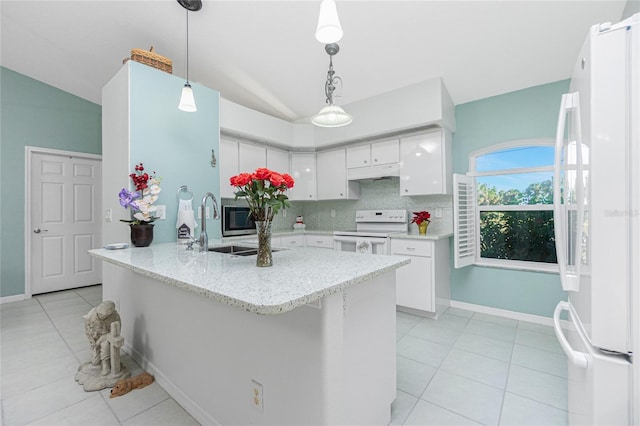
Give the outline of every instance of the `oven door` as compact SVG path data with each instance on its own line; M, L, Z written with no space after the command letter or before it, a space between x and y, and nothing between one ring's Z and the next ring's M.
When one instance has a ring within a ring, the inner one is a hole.
M341 251L356 252L368 254L389 254L389 238L385 237L350 236L334 235L334 246L336 251Z

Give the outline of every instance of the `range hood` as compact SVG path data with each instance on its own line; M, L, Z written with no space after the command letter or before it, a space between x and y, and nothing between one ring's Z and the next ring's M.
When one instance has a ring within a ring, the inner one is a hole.
M365 180L378 179L388 177L398 177L400 174L400 163L392 163L390 164L376 165L372 166L347 169L347 180L352 181Z

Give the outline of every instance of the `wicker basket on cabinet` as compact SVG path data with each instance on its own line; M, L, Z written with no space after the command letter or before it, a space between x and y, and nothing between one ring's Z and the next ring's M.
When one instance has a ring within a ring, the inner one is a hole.
M154 53L154 49L152 45L149 50L139 49L135 48L131 50L131 60L147 65L168 73L172 74L172 61L169 59L158 54ZM125 58L123 63L130 59L129 58Z

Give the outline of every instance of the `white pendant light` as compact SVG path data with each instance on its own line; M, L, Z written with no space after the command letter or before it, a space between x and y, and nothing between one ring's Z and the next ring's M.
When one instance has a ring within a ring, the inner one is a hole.
M353 120L351 115L347 113L339 106L331 104L322 108L319 113L312 118L312 123L317 126L322 127L338 127L350 124Z
M194 112L198 110L196 106L192 88L188 81L183 87L179 105L178 108L183 111L188 112Z
M352 116L344 111L344 109L334 104L334 93L336 89L336 84L342 85L342 81L340 77L336 76L333 68L332 59L333 55L337 54L339 50L339 46L334 43L325 45L325 50L330 56L330 63L325 84L325 93L327 106L323 107L318 114L313 117L311 121L314 125L322 127L338 127L350 124L353 120Z
M320 7L319 17L315 36L318 41L325 44L335 43L341 39L343 35L343 31L338 16L336 4L334 0L322 0Z
M188 112L195 112L197 109L192 88L189 82L189 11L197 11L201 9L202 5L201 0L177 0L179 4L186 9L186 31L187 29L186 38L187 43L186 54L186 58L187 80L182 90L181 96L178 108L183 111Z

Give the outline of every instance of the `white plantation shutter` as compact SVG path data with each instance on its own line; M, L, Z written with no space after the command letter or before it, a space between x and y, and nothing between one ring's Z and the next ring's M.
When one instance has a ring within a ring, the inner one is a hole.
M459 268L473 264L476 258L476 235L477 231L476 214L475 178L472 176L454 174L453 178L454 192L454 201L453 205L454 213L454 264L455 268Z

